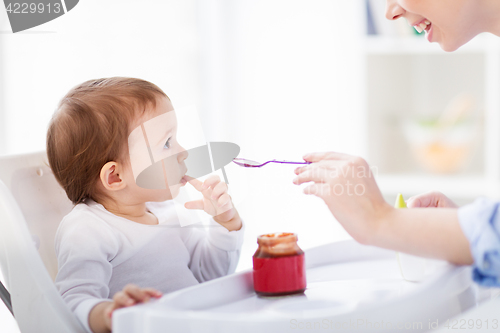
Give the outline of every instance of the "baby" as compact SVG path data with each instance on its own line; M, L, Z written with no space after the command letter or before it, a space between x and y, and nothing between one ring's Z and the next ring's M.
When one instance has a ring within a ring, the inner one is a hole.
M52 171L69 198L75 205L72 211L64 217L56 233L55 244L59 268L55 283L63 298L87 330L94 332L109 332L111 328L111 315L114 310L144 302L170 292L232 273L237 264L243 239L242 222L227 192L227 185L216 176L210 176L203 182L186 175L185 161L188 154L176 140L177 127L174 109L167 95L154 84L140 79L115 77L88 81L73 88L62 100L50 123L47 136L47 154ZM213 216L209 230L192 227L181 228L175 212L173 200L187 181L202 193L203 199L186 203L187 209L201 209ZM140 187L136 182L139 173L150 165L149 156L156 161L169 160L165 174L169 186L163 189L148 189ZM147 156L146 162L140 156Z

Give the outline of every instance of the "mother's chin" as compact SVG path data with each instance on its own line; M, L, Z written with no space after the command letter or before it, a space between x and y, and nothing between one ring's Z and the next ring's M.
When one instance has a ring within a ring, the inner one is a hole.
M451 52L455 51L467 43L471 40L476 36L477 36L477 32L473 34L469 34L467 35L463 34L460 36L456 38L449 38L451 37L445 38L441 37L440 40L437 41L441 48L446 52Z
M439 44L443 51L448 52L453 52L455 51L463 45L464 44L452 44L441 42Z

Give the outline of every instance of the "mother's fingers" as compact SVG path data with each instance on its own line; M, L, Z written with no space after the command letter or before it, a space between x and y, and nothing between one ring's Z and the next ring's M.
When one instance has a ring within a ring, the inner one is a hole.
M299 167L294 170L295 174L299 175L300 174L307 171L314 170L321 168L331 170L338 171L345 163L345 161L337 160L321 160L321 161L313 163L310 164L305 166Z
M353 156L349 155L335 152L316 152L314 153L309 153L303 156L303 159L308 162L316 162L327 159L330 160L345 160L350 158Z
M294 170L295 174L297 174L297 175L306 171L314 169L320 167L324 166L319 164L323 164L324 161L321 161L316 163L307 165L306 166L298 167Z
M327 195L329 192L330 187L329 184L319 183L315 183L306 187L303 191L306 194L311 195L309 194L315 195L319 197L322 197L323 195Z
M299 174L298 175L298 176L294 178L293 183L298 185L307 182L313 181L316 183L324 183L326 180L335 176L331 174L331 170L325 168L317 167L315 168L311 168Z
M297 167L294 171L295 174L297 175L301 173L306 170L306 168L309 166L303 166L301 167Z
M457 208L458 206L441 192L432 191L412 197L407 200L407 204L409 208L415 208L436 207L440 207Z

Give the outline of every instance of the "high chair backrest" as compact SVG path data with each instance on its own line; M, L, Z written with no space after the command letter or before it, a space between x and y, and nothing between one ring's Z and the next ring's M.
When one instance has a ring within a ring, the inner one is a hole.
M15 317L22 333L85 332L82 326L64 302L55 287L53 280L57 272L57 263L54 251L54 234L63 216L71 210L72 205L56 181L46 163L46 153L36 153L27 155L0 157L0 267L10 294Z
M57 182L49 166L45 151L23 155L0 157L0 178L10 191L22 211L28 227L41 258L53 281L57 273L57 261L54 246L54 237L58 226L64 216L70 212L73 206L63 190Z

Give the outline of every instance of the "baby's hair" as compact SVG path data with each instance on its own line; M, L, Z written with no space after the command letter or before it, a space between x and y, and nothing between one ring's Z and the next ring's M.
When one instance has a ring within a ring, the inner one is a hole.
M99 191L97 185L101 169L107 162L114 161L125 163L128 157L128 137L134 121L144 114L149 106L156 107L156 100L160 97L168 97L159 87L147 81L135 78L113 77L87 81L71 89L62 99L50 122L47 134L46 146L49 164L58 182L64 189L68 197L75 205L83 202L88 198L98 202L103 198L104 194Z

